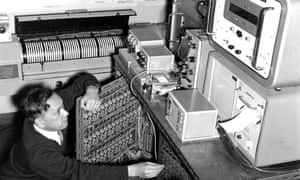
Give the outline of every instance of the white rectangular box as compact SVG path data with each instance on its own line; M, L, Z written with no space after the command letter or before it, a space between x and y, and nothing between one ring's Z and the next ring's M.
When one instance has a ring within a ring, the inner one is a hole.
M134 48L134 52L138 53L141 49L144 46L163 45L164 45L164 40L159 36L157 32L156 32L152 29L148 27L144 27L146 28L136 28L130 29L128 33L129 33L127 38L128 38L128 44Z
M189 89L187 90L178 90L170 92L168 96L167 113L166 118L171 126L178 136L182 142L187 142L205 139L214 137L216 133L215 125L216 126L217 111L204 96L200 93L198 89Z
M141 56L144 62L146 70L149 71L163 72L169 72L173 70L174 70L174 64L175 62L174 55L166 46L162 45L156 45L154 46L146 46L142 47L141 52Z

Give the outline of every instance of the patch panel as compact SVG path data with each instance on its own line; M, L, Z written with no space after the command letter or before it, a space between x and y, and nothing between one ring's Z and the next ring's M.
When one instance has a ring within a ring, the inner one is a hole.
M154 148L153 144L154 140L153 135L153 129L149 121L144 114L142 107L138 100L132 95L124 78L120 77L102 86L100 96L102 103L99 109L94 112L90 112L86 111L80 107L80 98L77 99L76 112L76 158L82 162L93 163L123 163L140 159L152 159L152 156Z

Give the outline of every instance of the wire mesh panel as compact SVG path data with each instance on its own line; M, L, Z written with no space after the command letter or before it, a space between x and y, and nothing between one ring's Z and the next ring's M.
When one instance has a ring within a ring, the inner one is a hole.
M90 112L86 111L80 107L80 98L77 99L76 112L76 155L77 159L83 162L94 163L116 163L120 164L142 159L152 159L153 150L154 150L153 141L154 143L153 135L154 133L153 128L147 118L144 114L140 103L131 93L125 80L121 77L101 87L100 97L102 100L101 106L96 112Z

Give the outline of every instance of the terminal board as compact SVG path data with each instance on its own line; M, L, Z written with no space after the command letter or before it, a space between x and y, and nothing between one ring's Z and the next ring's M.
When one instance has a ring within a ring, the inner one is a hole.
M153 141L154 143L153 128L143 111L139 101L132 95L126 82L121 76L119 79L114 80L109 83L102 86L100 96L102 103L100 108L95 112L88 112L79 107L80 102L80 98L77 99L76 120L76 158L82 162L95 163L115 163L120 164L142 159L145 160L149 160L153 158L152 154L154 150Z

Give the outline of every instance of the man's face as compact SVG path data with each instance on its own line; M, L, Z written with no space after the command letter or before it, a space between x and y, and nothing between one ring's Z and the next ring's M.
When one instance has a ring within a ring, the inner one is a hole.
M66 128L68 124L68 122L67 118L69 113L64 109L63 101L61 97L54 93L47 101L47 105L48 103L50 106L47 110L47 111L42 112L41 116L39 117L44 127L43 128L43 129L51 131L61 130Z

